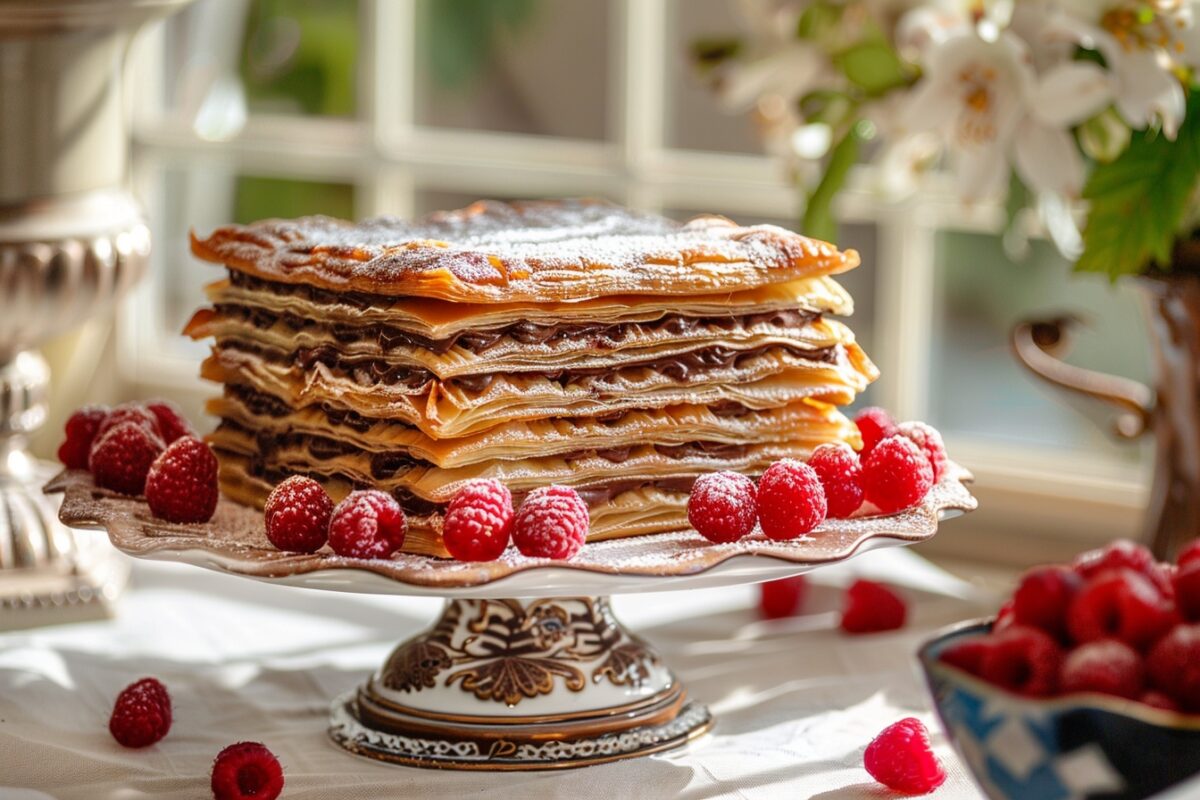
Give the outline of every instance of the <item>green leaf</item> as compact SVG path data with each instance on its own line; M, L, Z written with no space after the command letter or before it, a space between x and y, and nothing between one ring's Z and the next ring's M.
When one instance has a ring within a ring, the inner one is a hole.
M885 40L872 38L853 45L833 57L834 62L843 72L849 80L870 95L882 94L892 89L906 84L909 79L908 72L894 50Z
M802 224L804 235L832 242L837 238L837 223L833 213L833 201L844 185L851 168L858 161L860 144L863 137L861 120L845 134L834 148L821 180L809 196L804 213Z
M1095 166L1083 191L1083 197L1090 201L1090 210L1083 234L1083 252L1076 264L1076 270L1106 273L1114 280L1121 275L1141 273L1156 265L1163 270L1169 268L1172 250L1200 175L1200 92L1190 92L1186 116L1175 140L1170 140L1157 131L1134 131L1129 145L1115 160Z
M843 7L827 2L816 2L805 8L798 19L796 34L799 39L819 40L825 37L826 33L837 26L843 13Z

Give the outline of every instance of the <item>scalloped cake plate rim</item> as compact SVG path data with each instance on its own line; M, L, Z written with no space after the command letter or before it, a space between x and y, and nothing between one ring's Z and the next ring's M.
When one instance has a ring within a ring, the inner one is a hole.
M804 538L775 543L758 533L731 544L713 545L694 531L669 532L589 543L569 563L527 558L511 549L499 560L478 565L401 552L391 560L350 559L325 551L310 555L283 553L267 544L258 511L223 498L213 520L202 525L171 524L151 517L143 499L125 497L97 489L85 471L64 471L47 483L46 492L65 494L59 516L70 527L105 529L114 546L132 557L188 563L221 572L292 586L360 593L486 598L645 592L751 583L785 577L847 559L867 550L923 542L935 536L939 522L975 509L977 503L965 485L973 479L968 471L952 462L939 482L920 505L897 514L828 521Z

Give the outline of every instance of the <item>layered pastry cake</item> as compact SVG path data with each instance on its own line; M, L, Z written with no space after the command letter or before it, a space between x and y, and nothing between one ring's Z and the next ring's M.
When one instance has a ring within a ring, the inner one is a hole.
M745 227L708 215L684 224L591 200L515 203L485 202L409 222L387 217L354 224L320 216L224 227L191 243L197 257L225 266L229 275L206 288L212 306L198 311L186 329L191 337L215 339L201 374L224 387L208 408L222 421L209 440L220 458L222 490L236 500L261 506L274 483L294 473L321 480L335 501L357 487L392 492L410 519L405 551L442 555L440 516L457 489L473 478L499 478L512 490L515 502L535 487L556 483L575 487L590 507L592 540L687 528L685 506L692 481L706 471L735 470L754 477L782 456L804 458L820 443L843 440L857 446L857 428L839 411L878 375L846 326L830 317L851 314L852 300L831 276L856 267L858 255L769 225Z

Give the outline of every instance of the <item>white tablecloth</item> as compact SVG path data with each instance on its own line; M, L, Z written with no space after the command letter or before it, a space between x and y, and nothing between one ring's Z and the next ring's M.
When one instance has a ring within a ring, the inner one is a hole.
M884 726L912 714L929 724L950 777L934 798L978 798L980 794L938 730L912 658L917 643L933 628L987 611L972 590L906 551L882 551L813 575L807 615L775 624L756 621L752 587L614 597L617 615L653 642L698 699L708 704L718 721L713 733L684 751L561 773L453 773L388 766L347 755L326 740L325 725L330 698L357 685L399 641L429 623L439 601L337 594L273 586L179 565L139 562L115 620L0 635L0 800L38 797L34 789L59 800L207 798L210 763L221 747L239 740L262 740L279 756L286 773L285 799L559 797L571 800L638 798L887 798L862 767L862 749ZM909 625L904 631L847 638L836 631L837 588L857 572L920 588ZM165 681L174 699L175 722L167 739L141 752L123 749L108 735L107 720L114 697L127 684L148 674Z

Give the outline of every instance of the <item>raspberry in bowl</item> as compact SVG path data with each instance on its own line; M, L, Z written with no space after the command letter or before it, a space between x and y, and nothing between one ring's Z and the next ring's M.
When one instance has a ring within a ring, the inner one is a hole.
M967 622L939 633L922 646L917 655L944 729L986 795L994 800L1039 800L1057 797L1145 799L1200 775L1200 620L1176 607L1176 590L1155 577L1169 572L1138 545L1119 542L1083 556L1070 565L1052 565L1031 569L1022 579L1007 617Z

